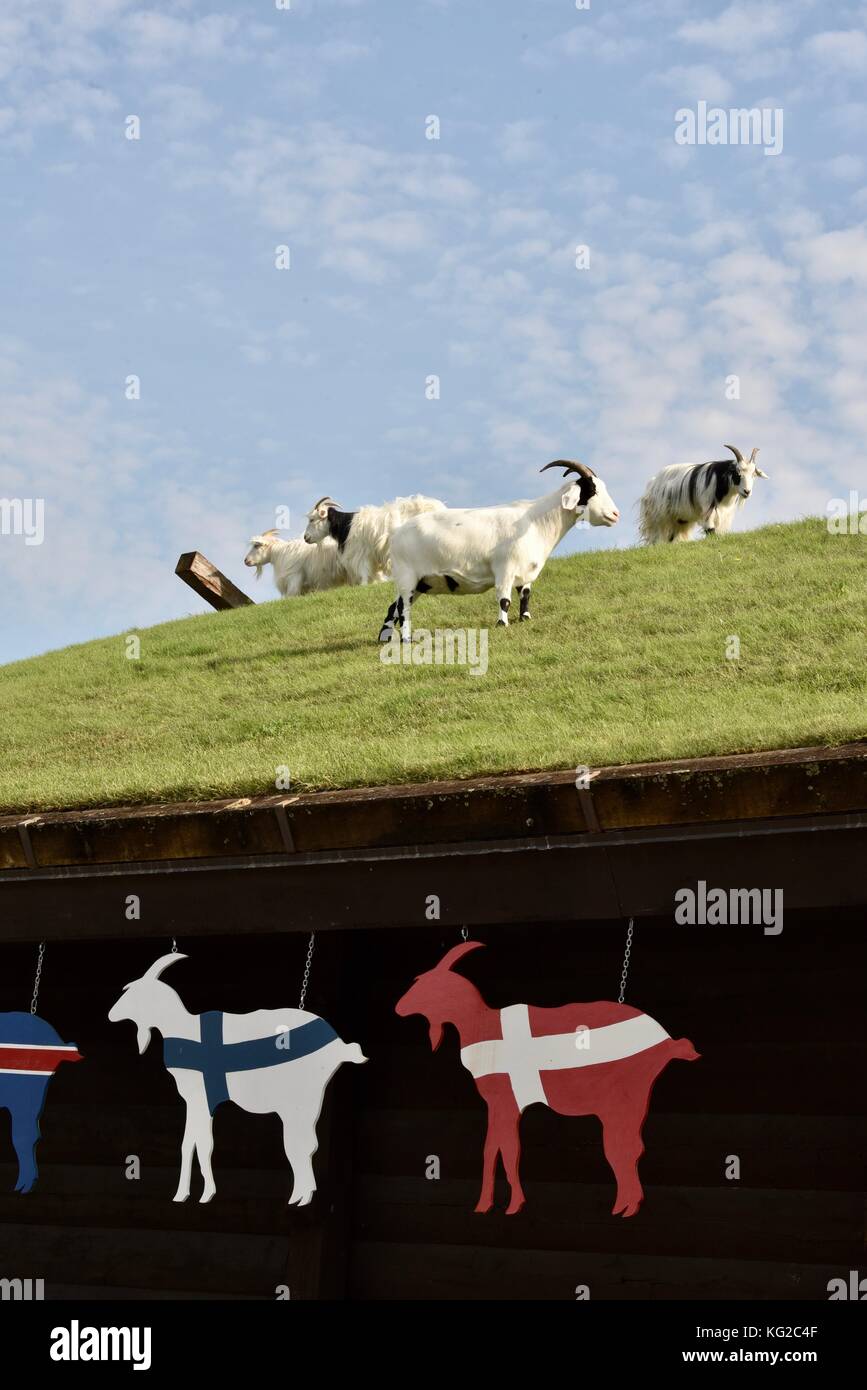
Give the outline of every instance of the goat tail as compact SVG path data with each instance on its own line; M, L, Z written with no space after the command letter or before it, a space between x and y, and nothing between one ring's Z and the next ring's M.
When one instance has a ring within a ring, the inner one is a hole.
M638 530L641 541L648 545L656 543L663 539L663 533L657 513L658 509L651 501L650 497L646 493L640 500Z
M344 1060L352 1063L361 1064L369 1060L362 1052L360 1046L356 1043L349 1043L344 1045L346 1050Z
M701 1054L697 1052L689 1039L683 1038L672 1039L671 1056L674 1059L678 1059L692 1061L700 1059Z

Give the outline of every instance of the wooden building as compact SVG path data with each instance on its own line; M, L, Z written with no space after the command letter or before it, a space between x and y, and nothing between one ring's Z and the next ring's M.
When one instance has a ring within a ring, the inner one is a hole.
M827 1299L827 1283L864 1263L867 1120L864 1101L867 863L867 743L846 746L599 770L582 790L571 774L536 774L421 787L244 799L237 802L4 817L0 822L0 1011L28 1008L39 940L47 942L38 1009L86 1058L53 1077L43 1118L37 1190L17 1196L6 1112L0 1112L0 1276L46 1279L46 1297L261 1298L438 1299L574 1299L580 1285L595 1299ZM602 1153L598 1123L531 1106L522 1119L524 1211L476 1213L486 1114L451 1034L433 1055L422 1018L398 1019L393 1006L410 981L468 932L487 946L459 964L493 1006L617 998L628 918L636 925L626 998L696 1045L701 1062L667 1068L654 1089L641 1168L646 1204L630 1221L611 1216L614 1184ZM309 932L317 932L307 1005L367 1053L366 1067L342 1067L325 1095L315 1201L302 1211L286 1207L291 1181L276 1117L252 1117L226 1104L215 1115L215 1200L173 1204L184 1112L156 1041L139 1057L131 1024L109 1025L106 1014L125 983L176 942L189 959L173 967L171 982L191 1010L244 1010L297 1003ZM784 890L784 927L674 925L674 892L702 881L721 888L757 886Z

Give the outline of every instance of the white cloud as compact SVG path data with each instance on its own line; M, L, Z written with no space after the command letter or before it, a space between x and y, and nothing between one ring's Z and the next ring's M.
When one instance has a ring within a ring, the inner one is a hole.
M813 60L827 70L843 74L861 75L867 72L867 34L862 30L853 29L846 31L827 31L811 36L804 45L804 52L807 60Z
M174 133L181 133L216 119L219 110L198 87L176 83L161 83L149 89L147 106L155 109L157 121L162 129Z
M817 284L840 285L849 282L867 289L867 230L863 226L830 231L807 239L793 249L802 260L808 275Z
M772 3L750 4L738 0L712 19L690 20L678 29L678 37L690 43L713 48L727 54L748 53L763 44L776 44L780 38L790 32L798 21L792 6Z
M628 6L619 12L604 14L597 18L595 11L588 10L573 27L551 39L531 46L523 53L524 61L533 67L548 68L564 60L610 63L614 64L624 62L640 53L646 44L637 34L631 20L641 6Z
M716 69L704 64L677 65L659 73L656 80L674 91L678 94L678 101L692 102L702 100L712 103L720 103L728 101L733 91L731 81Z
M864 162L862 158L847 153L833 158L822 165L822 169L831 176L842 181L854 181L859 179L864 171Z
M507 164L517 164L529 162L537 163L546 157L547 149L542 137L543 121L523 119L505 124L499 138L498 143L501 155Z

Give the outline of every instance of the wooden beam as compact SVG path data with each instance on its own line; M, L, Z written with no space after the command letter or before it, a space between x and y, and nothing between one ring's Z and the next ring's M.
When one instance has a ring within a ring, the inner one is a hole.
M7 871L78 867L89 872L108 864L296 854L400 850L484 842L554 841L555 837L592 835L602 843L623 831L667 830L728 823L860 815L867 811L867 741L838 748L789 750L677 762L602 768L581 800L573 771L474 778L466 781L291 794L273 792L217 801L0 815L0 882Z
M214 566L200 551L185 552L179 557L175 573L202 598L217 610L233 609L253 604L253 600L241 591Z
M471 846L466 854L450 843L431 853L388 851L372 862L348 854L242 856L236 860L187 861L10 872L0 875L0 942L157 938L285 933L367 928L416 929L427 894L441 894L443 932L508 923L614 923L621 934L626 916L672 922L676 891L702 880L725 890L745 884L772 885L785 893L785 942L796 911L827 909L830 933L853 912L862 921L867 901L867 824L841 827L839 817L745 822L661 832L618 832L615 838L593 833L534 848L527 845ZM123 905L130 894L147 905L140 920L126 920Z

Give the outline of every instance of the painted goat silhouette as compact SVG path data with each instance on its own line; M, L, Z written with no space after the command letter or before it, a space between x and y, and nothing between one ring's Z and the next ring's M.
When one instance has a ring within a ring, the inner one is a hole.
M613 1215L634 1216L644 1196L636 1165L643 1151L642 1130L654 1081L672 1059L696 1060L698 1055L688 1039L673 1039L650 1017L629 1006L605 1001L546 1008L516 1004L496 1011L487 1006L475 986L450 968L466 954L484 943L469 941L450 950L435 968L419 976L395 1007L398 1016L421 1014L428 1020L432 1049L439 1048L445 1023L452 1023L459 1033L462 1063L471 1073L488 1110L481 1195L475 1211L486 1212L493 1206L497 1160L501 1156L512 1194L506 1213L518 1213L525 1201L519 1175L521 1114L528 1105L539 1102L564 1115L597 1115L602 1124L604 1152L618 1183Z
M10 1111L12 1144L18 1160L19 1171L15 1191L25 1193L30 1192L39 1176L35 1153L40 1134L39 1122L51 1077L61 1062L83 1060L74 1044L65 1044L52 1026L38 1016L27 1013L0 1013L0 1109L6 1108Z
M175 951L156 960L141 978L127 985L108 1015L111 1022L130 1020L137 1024L139 1053L147 1048L153 1028L162 1033L164 1062L186 1104L186 1123L182 1143L180 1180L174 1200L180 1202L189 1198L193 1155L197 1156L204 1184L200 1202L208 1202L216 1191L212 1169L213 1115L218 1105L228 1099L250 1113L277 1113L283 1122L284 1148L295 1178L289 1204L307 1205L316 1189L312 1160L317 1148L316 1128L328 1082L343 1062L366 1062L357 1043L345 1044L326 1021L300 1009L258 1010L243 1015L214 1012L193 1015L187 1011L176 992L158 977L171 963L187 958Z

